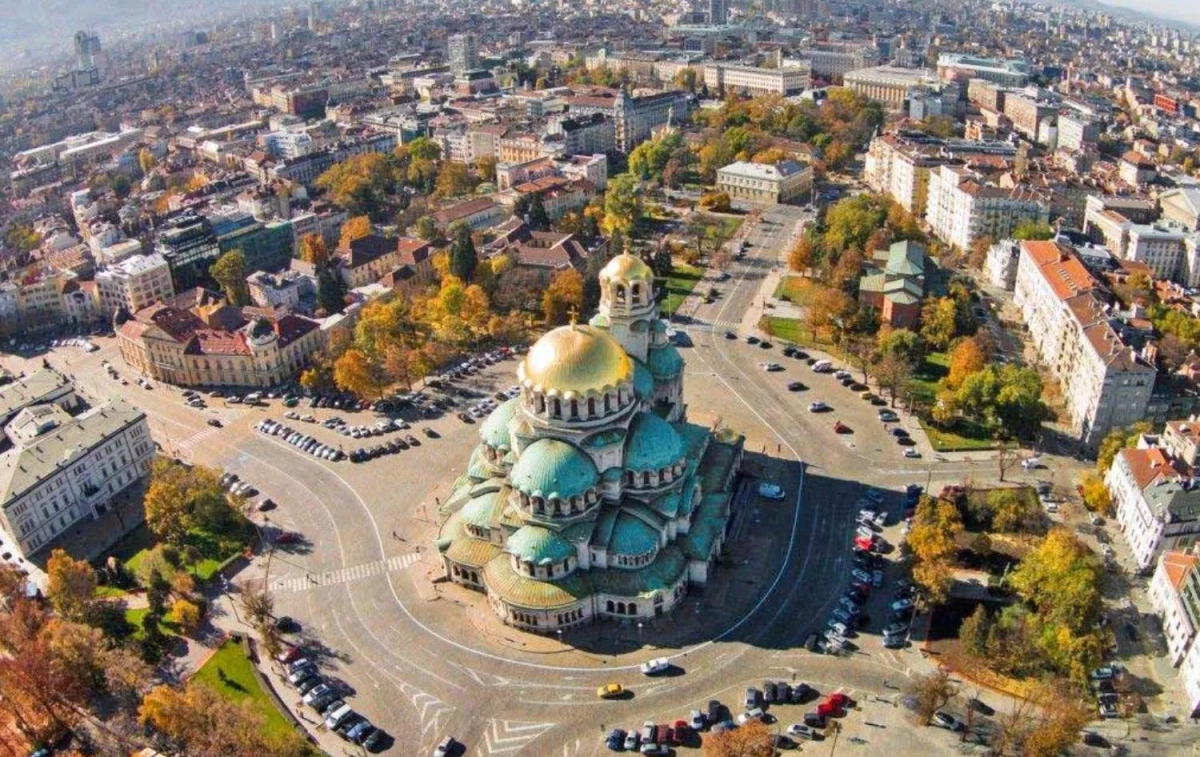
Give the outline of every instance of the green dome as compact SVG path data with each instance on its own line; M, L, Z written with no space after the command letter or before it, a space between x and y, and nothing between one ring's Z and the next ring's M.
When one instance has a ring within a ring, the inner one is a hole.
M477 446L472 451L469 461L466 475L470 478L476 481L483 481L493 476L493 474L486 466L481 447Z
M498 507L502 505L504 501L502 490L495 490L470 500L459 512L460 519L463 523L481 528L489 528L492 524L493 519Z
M664 346L651 348L648 355L648 366L655 379L670 379L678 376L683 372L684 362L674 346L668 344Z
M483 443L495 449L506 450L510 449L510 439L508 425L514 416L519 405L519 397L508 400L500 404L486 419L480 427L480 437Z
M526 525L509 536L505 547L505 551L516 556L523 561L529 561L535 564L546 563L557 563L576 555L575 548L552 531L538 526Z
M639 518L633 516L625 512L621 512L616 520L608 547L608 551L612 554L635 556L645 555L660 547L660 535L659 531Z
M661 319L657 319L652 322L651 327L652 332L662 334L666 333L668 329L667 323Z
M637 397L642 400L648 400L652 398L654 389L654 378L647 367L639 361L635 361L634 380L634 390Z
M629 428L625 450L624 467L629 470L638 471L655 471L674 465L684 457L683 445L679 435L671 425L653 413L641 412L635 416Z
M512 470L510 479L513 487L530 496L540 496L546 499L556 498L565 499L582 495L597 484L598 474L591 459L571 444L555 439L540 439L527 447L520 455Z

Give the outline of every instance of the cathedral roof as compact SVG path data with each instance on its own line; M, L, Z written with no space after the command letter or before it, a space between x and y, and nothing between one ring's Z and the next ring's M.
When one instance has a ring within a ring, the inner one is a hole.
M648 354L647 360L650 371L656 379L669 379L677 377L682 373L685 362L673 345L667 345L651 348Z
M561 562L577 554L572 545L549 529L534 525L526 525L516 531L508 537L504 550L522 560L536 564Z
M634 370L632 360L618 342L606 332L591 326L571 325L555 329L542 336L531 348L519 367L518 374L522 384L537 391L584 395L589 392L602 393L632 379Z
M631 282L636 280L645 281L652 281L654 277L653 271L641 258L627 253L616 256L604 266L600 273L600 280L614 280L626 282Z
M656 471L673 465L681 460L684 456L683 444L678 434L670 424L656 415L646 412L639 412L630 424L626 443L624 463L626 469L637 471Z
M522 451L512 470L510 478L513 487L530 496L539 496L545 499L555 498L566 499L581 495L598 484L598 473L590 457L571 444L557 439L545 438L534 442Z
M480 437L483 443L495 449L506 450L510 449L510 439L508 425L514 416L519 404L519 398L514 397L500 404L496 409L492 411L480 427Z

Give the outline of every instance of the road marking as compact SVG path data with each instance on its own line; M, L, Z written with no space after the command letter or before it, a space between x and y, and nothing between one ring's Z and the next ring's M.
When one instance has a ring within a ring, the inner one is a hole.
M477 749L476 754L483 756L516 752L523 749L525 745L535 740L556 726L556 723L536 723L490 719L489 726L484 732L484 744Z
M271 589L275 591L300 591L321 586L337 585L391 572L401 571L420 561L420 553L413 553L395 556L387 560L382 560L319 573L302 576L282 578L272 582Z

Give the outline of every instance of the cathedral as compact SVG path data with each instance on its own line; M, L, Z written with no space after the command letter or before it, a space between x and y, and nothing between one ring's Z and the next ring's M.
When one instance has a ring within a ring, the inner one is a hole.
M632 620L651 618L670 612L693 586L704 586L725 537L730 514L731 486L743 453L742 439L719 440L706 428L688 423L683 398L684 361L668 337L666 323L658 317L653 273L640 258L622 253L600 272L601 304L588 325L573 324L549 331L531 347L518 368L520 395L502 404L480 425L480 439L451 496L441 506L446 519L436 544L448 579L486 594L491 609L508 625L535 632L551 632L605 618Z

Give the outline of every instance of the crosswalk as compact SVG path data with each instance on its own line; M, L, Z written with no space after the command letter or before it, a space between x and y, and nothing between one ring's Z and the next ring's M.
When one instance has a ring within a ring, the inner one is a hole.
M711 321L699 318L696 318L688 323L674 326L677 330L702 332L707 331L715 332L728 330L737 332L741 325L741 321L719 320L715 320Z
M217 427L206 427L181 440L177 441L174 446L188 450L192 449L205 440L219 433L221 429Z
M271 589L275 591L299 591L320 586L336 585L384 574L404 570L420 560L420 553L415 552L386 559L319 573L309 573L302 576L284 577L271 582Z

